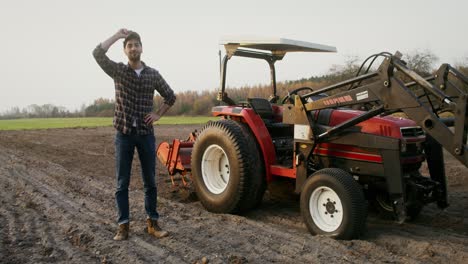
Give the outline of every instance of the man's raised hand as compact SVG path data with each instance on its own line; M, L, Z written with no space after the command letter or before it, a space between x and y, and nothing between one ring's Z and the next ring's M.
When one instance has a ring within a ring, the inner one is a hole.
M123 29L119 29L116 33L115 36L119 38L119 39L124 38L126 38L131 32L131 31L125 28L121 28Z

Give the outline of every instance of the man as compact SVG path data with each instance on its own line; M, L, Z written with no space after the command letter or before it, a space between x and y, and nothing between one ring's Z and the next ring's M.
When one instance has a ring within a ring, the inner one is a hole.
M157 190L155 180L155 139L153 127L153 123L159 120L164 113L173 105L176 99L173 91L162 77L157 70L149 67L139 59L142 53L142 44L140 36L135 32L125 29L121 29L95 48L93 54L100 67L114 80L115 88L115 99L114 126L116 130L115 146L116 150L116 167L117 187L115 195L118 212L118 231L113 240L128 240L129 226L129 207L128 188L130 180L132 162L135 148L137 149L141 165L145 196L145 208L147 215L147 232L158 238L167 236L168 232L161 229L158 224L159 215L157 211ZM118 39L124 39L124 51L128 59L128 64L114 62L105 55L108 50ZM165 99L163 103L155 113L153 107L154 89Z

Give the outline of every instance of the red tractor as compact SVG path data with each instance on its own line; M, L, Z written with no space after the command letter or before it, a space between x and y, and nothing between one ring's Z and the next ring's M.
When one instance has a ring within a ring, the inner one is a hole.
M340 239L357 238L364 230L369 203L375 205L382 211L392 215L400 222L418 215L425 204L435 202L441 209L448 206L442 146L467 167L468 162L467 147L467 91L468 79L450 65L443 65L435 76L424 78L406 67L399 54L380 53L369 58L385 57L377 71L360 75L355 78L317 90L305 87L291 91L280 103L276 93L275 62L282 59L289 52L336 52L334 47L284 39L257 40L244 41L228 40L223 42L227 52L222 63L221 86L217 99L225 104L214 107L211 112L221 120L207 123L198 134L192 134L187 141L176 140L171 144L164 142L158 148L158 157L167 166L170 175L190 173L196 194L207 211L218 213L243 213L259 205L268 184L280 178L287 178L295 183L295 192L300 195L300 208L305 224L311 233L329 236ZM234 102L225 92L227 62L235 56L266 60L270 67L272 92L270 98L249 98L244 102ZM430 175L422 176L418 170L426 159ZM453 113L453 117L443 119L437 115L442 108ZM405 113L409 119L391 116L398 111ZM404 83L404 77L411 79L412 83Z

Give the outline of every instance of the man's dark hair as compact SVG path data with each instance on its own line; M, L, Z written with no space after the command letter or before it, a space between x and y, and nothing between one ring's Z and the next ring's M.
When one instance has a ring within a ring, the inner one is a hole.
M133 40L137 40L140 44L141 46L142 44L141 39L138 33L131 31L133 32L130 32L128 36L125 38L123 43L124 47L125 48L128 41Z

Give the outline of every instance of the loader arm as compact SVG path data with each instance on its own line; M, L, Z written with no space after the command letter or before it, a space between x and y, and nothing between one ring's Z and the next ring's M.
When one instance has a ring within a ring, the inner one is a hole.
M468 78L446 63L440 68L436 75L434 85L407 67L398 54L384 60L377 72L367 74L303 95L297 102L295 108L295 115L304 116L303 120L307 119L309 123L315 122L310 118L305 118L306 113L323 109L345 107L372 102L376 107L369 111L319 134L313 133L313 140L320 142L331 136L341 133L348 128L382 113L401 110L411 119L415 121L424 131L462 163L468 167L467 133L468 129L467 106L468 96L466 90L456 85L447 78L448 74L452 75L461 85L468 85ZM410 78L423 89L428 95L454 114L453 118L440 119L434 109L411 91L410 84L406 84L400 79L395 76L395 72L399 72ZM318 100L309 102L308 97L339 89L365 80L375 80L370 83ZM454 125L453 131L448 127Z

